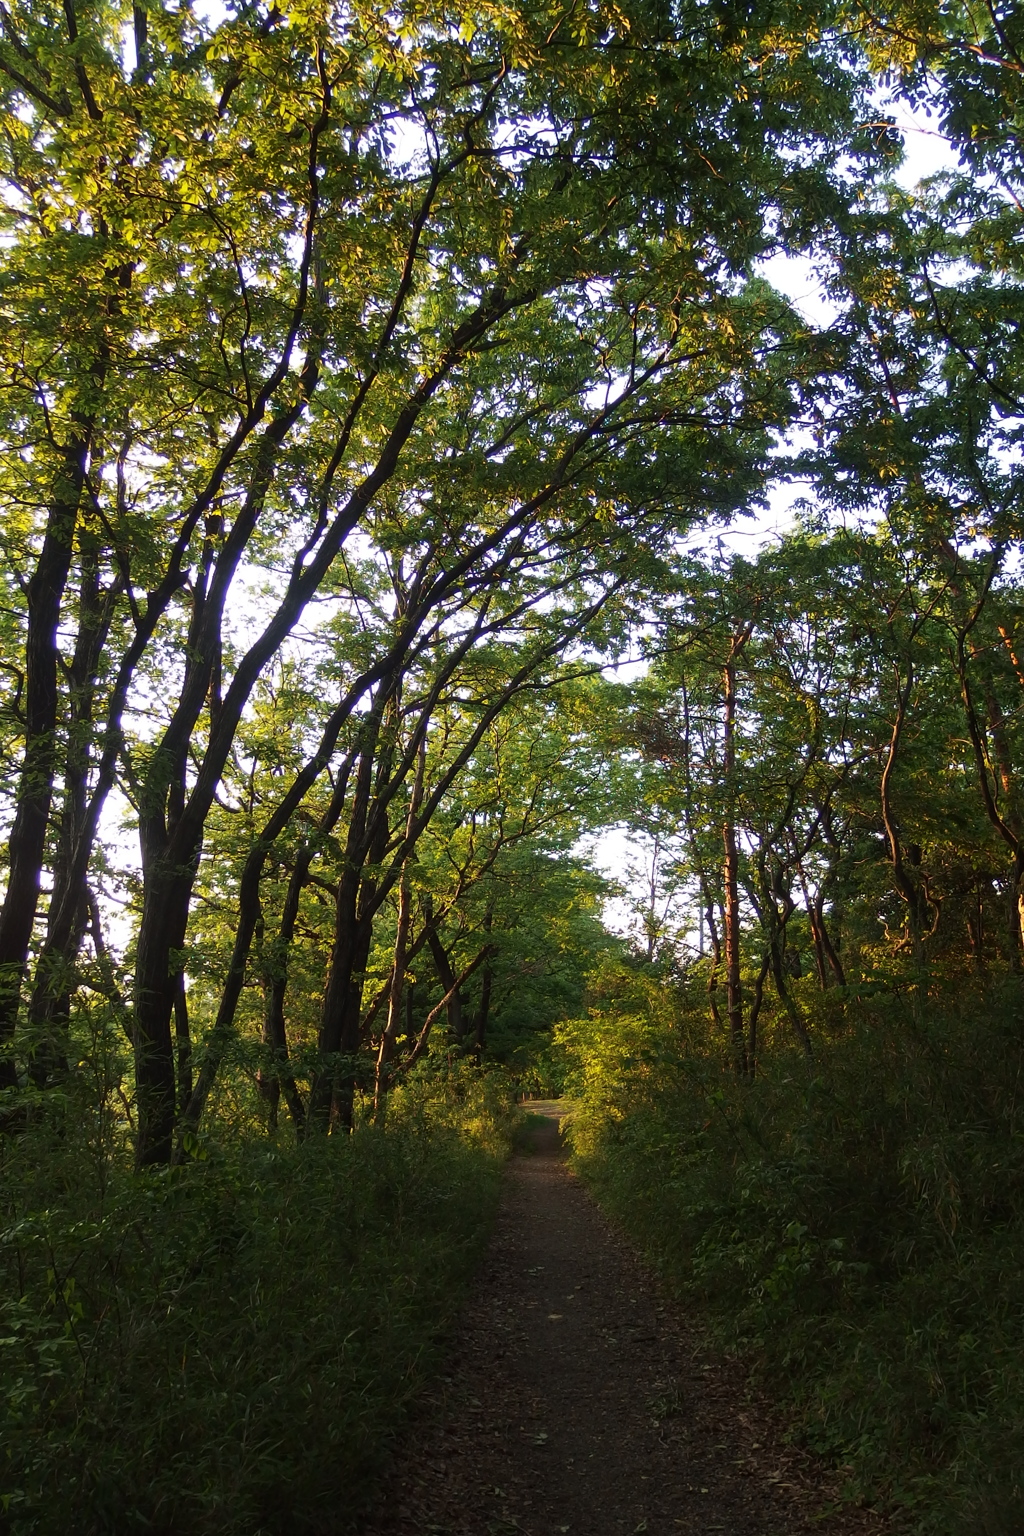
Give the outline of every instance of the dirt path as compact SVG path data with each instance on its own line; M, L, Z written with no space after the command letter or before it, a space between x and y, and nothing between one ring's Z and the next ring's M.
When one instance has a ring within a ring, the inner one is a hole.
M708 1355L677 1309L622 1244L563 1161L558 1131L558 1105L534 1103L527 1107L544 1115L524 1152L511 1160L498 1226L453 1347L448 1370L407 1435L384 1505L362 1528L362 1536L674 1536L723 1532L723 1536L793 1536L811 1530L834 1536L883 1530L868 1514L828 1514L830 1490L819 1468L781 1442L783 1427L765 1406L751 1401L741 1372Z

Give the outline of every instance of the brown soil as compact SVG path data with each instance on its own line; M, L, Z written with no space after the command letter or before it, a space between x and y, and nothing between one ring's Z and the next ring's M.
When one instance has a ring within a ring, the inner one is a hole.
M884 1523L866 1511L835 1510L836 1481L811 1458L785 1443L785 1422L750 1392L743 1369L716 1356L609 1225L564 1161L558 1131L559 1105L532 1103L528 1109L545 1116L510 1163L498 1226L452 1348L447 1374L426 1400L398 1450L385 1501L361 1527L362 1536L692 1536L795 1536L812 1530L828 1536L857 1536L884 1531Z

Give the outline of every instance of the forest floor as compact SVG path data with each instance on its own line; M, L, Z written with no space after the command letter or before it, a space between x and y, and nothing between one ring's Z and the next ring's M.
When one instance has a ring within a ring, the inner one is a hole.
M536 1102L518 1154L511 1159L496 1231L454 1340L445 1370L398 1443L381 1505L360 1525L360 1536L706 1536L800 1536L813 1531L825 1536L878 1536L890 1528L871 1511L835 1508L839 1479L813 1458L785 1441L786 1421L750 1388L744 1368L712 1351L703 1335L617 1235L565 1162L558 1129L560 1105Z

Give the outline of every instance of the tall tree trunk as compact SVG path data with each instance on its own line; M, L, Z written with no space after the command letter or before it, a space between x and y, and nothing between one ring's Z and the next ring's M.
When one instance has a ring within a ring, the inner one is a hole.
M374 917L373 899L376 892L376 881L363 881L359 893L358 914L355 920L351 943L348 987L342 998L343 1016L339 1045L340 1059L332 1074L332 1091L329 1109L329 1129L347 1134L353 1130L358 1072L357 1059L363 1042L362 1029L363 994L366 968L372 944Z
M820 922L820 912L817 892L814 898L811 897L803 865L798 864L797 870L810 928L817 975L822 992L827 991L829 984L829 975Z
M838 986L845 988L848 984L840 954L840 947L842 928L842 915L839 897L840 888L838 872L841 855L841 846L833 825L830 807L826 804L820 810L820 823L829 852L826 874L818 889L817 900L817 921L825 953ZM831 916L828 922L825 918L824 905L827 892L832 892ZM833 939L830 925L834 925L837 936Z
M310 841L299 848L288 885L278 933L263 952L264 1011L263 1041L269 1060L261 1090L271 1106L272 1125L276 1128L278 1101L283 1090L297 1140L302 1141L305 1130L305 1106L290 1064L285 1009L288 980L289 960L301 898L314 852L314 846ZM336 792L333 800L344 800L343 784L341 797Z
M139 1168L167 1163L171 1158L176 1116L177 1073L171 1023L182 970L181 960L173 957L184 948L191 896L200 849L196 848L192 862L184 869L172 862L166 850L150 852L144 888L144 901L137 948L133 1018L138 1124L136 1163Z
M335 906L333 941L321 1012L321 1021L318 1039L318 1063L309 1098L307 1124L308 1132L324 1132L328 1129L332 1102L340 1071L336 1058L348 1043L345 1025L351 1013L348 1003L359 951L357 913L360 880L359 871L346 863L338 884Z
M786 973L785 955L786 927L796 907L781 870L776 870L767 904L770 927L769 955L776 992L803 1052L809 1059L813 1054L811 1039L802 1010L790 990Z
M376 1064L374 1094L374 1119L379 1120L383 1117L384 1103L388 1089L388 1070L403 1019L403 1001L406 983L405 975L412 908L411 888L407 860L398 887L398 912L392 972L388 995L388 1010L386 1022L380 1040Z
M299 848L287 889L278 934L263 956L264 976L264 1018L263 1039L272 1063L270 1079L276 1109L276 1096L283 1090L297 1140L302 1141L306 1131L306 1107L290 1064L285 1013L290 956L302 893L307 881L312 861L334 829L344 808L354 756L349 752L338 771L330 802L316 826L313 836Z
M58 629L62 602L73 554L75 534L89 458L92 424L82 421L64 448L39 558L28 585L25 687L25 745L9 847L8 885L0 915L0 1056L0 1088L17 1086L17 1075L14 1060L3 1049L13 1037L38 903L49 816L58 761L56 734L58 706Z
M449 1030L453 1040L459 1047L463 1044L466 1031L463 1002L460 989L456 983L456 975L448 954L436 928L432 926L428 932L428 942L437 975L445 994L449 996L447 1011Z
M709 893L705 895L705 909L711 953L711 961L706 988L710 1009L715 1026L720 1032L724 1028L718 999L719 985L719 976L722 964L722 945L718 921L716 917L715 904ZM702 895L704 882L702 877Z
M969 626L957 636L957 658L961 693L978 774L982 800L988 819L1008 847L1012 856L1012 873L1009 894L1011 941L1010 952L1012 968L1019 973L1024 942L1024 833L1008 754L1004 753L1003 773L1010 773L1009 786L1004 785L1004 795L1007 801L1005 814L999 807L996 789L998 769L993 766L986 732L975 703L969 673L967 648L970 629L980 612L980 604Z
M44 941L36 968L29 1009L32 1056L30 1067L34 1081L40 1086L67 1071L67 1036L75 967L88 921L87 863L80 857L81 842L89 836L89 790L90 744L98 667L109 632L119 584L105 592L101 589L99 543L92 531L84 530L81 536L81 569L78 635L68 675L68 730L63 767L63 798Z
M489 942L485 946L487 958L482 974L480 998L474 1024L473 1052L478 1064L481 1060L485 1049L491 1004L493 980L493 970L488 958L492 951ZM494 906L492 902L488 902L484 913L483 930L489 939L493 929Z
M178 975L174 1003L174 1017L177 1096L177 1105L180 1111L187 1104L193 1090L192 1052L187 995L184 971Z
M414 856L411 852L403 861L398 890L398 908L392 972L388 998L388 1015L380 1042L375 1073L374 1118L382 1116L385 1097L387 1093L389 1064L401 1026L412 911L412 896L410 869ZM411 792L405 831L407 841L411 841L423 796L426 755L426 730L422 731L418 752L416 772Z
M880 783L881 810L888 851L896 886L906 905L908 927L913 963L919 971L923 970L925 961L925 924L927 901L914 861L907 859L896 821L892 798L892 783L914 683L914 669L908 663L906 679L902 684L897 678L897 710L890 737L890 741Z
M741 932L738 881L738 854L735 815L736 790L735 786L736 764L735 730L736 722L736 683L735 658L740 647L735 639L723 672L724 713L723 767L725 780L726 810L723 828L724 939L728 1021L734 1071L739 1077L746 1076L748 1071L742 997L740 939Z
M828 924L824 915L824 892L820 888L814 899L814 913L817 933L834 979L839 986L845 988L847 984L845 973L839 954L831 937Z
M722 948L715 913L715 906L696 828L693 810L693 787L691 741L691 717L689 691L684 673L681 679L681 690L683 709L683 725L682 762L684 793L683 809L691 859L697 873L701 915L706 916L711 954L711 963L706 987L711 1014L717 1029L722 1030L721 1012L718 1003L718 980L722 958ZM699 929L699 950L703 958L703 920Z
M332 947L322 1006L318 1043L319 1065L310 1093L306 1129L325 1133L333 1123L351 1129L355 1085L354 1058L360 1044L363 976L372 938L372 910L367 914L369 892L362 873L368 859L382 856L387 834L386 814L374 824L370 811L374 782L374 764L386 699L381 692L366 727L354 787L342 873L337 886ZM379 784L387 755L385 748L376 778ZM339 1055L351 1058L345 1065L338 1062Z
M749 1014L748 1027L747 1068L748 1076L752 1079L756 1077L759 1044L758 1030L760 1013L763 1005L765 983L771 963L771 952L770 947L764 955L755 982Z
M260 974L263 997L263 1016L262 1039L264 1054L257 1069L256 1078L257 1091L267 1106L269 1127L272 1134L277 1131L281 1085L273 1058L271 1014L273 1005L271 999L275 967L272 957L272 947L266 940L265 925L260 899L260 915L253 938L254 944L260 958Z

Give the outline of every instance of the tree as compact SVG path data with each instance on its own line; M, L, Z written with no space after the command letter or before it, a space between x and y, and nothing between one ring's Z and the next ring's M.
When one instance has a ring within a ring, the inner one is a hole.
M388 547L390 519L399 518L419 583L401 642L409 645L443 597L495 548L539 528L589 538L609 507L654 507L727 509L756 465L765 428L786 413L792 326L775 304L738 289L731 274L806 221L816 195L835 198L836 127L848 125L857 78L831 46L772 53L755 97L735 82L774 16L740 34L696 7L671 25L648 11L580 14L570 35L563 18L503 8L452 29L428 10L411 12L398 35L378 12L241 12L218 22L133 12L135 58L125 57L116 11L51 14L43 7L11 11L2 63L16 128L5 144L11 248L8 285L10 502L42 539L24 597L28 622L25 743L0 954L8 979L1 1027L11 1036L58 777L64 833L34 1009L40 1026L61 1003L82 933L87 869L105 799L123 763L138 807L144 886L134 988L141 1162L166 1158L173 1119L171 1023L204 829L254 687L358 532ZM258 572L279 573L244 644L231 640L237 591L258 585ZM796 190L779 171L793 142L818 141L821 170ZM78 633L69 689L58 686L64 633ZM736 483L692 472L713 453ZM815 79L802 108L794 86Z

